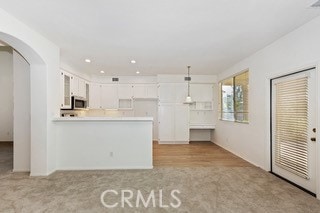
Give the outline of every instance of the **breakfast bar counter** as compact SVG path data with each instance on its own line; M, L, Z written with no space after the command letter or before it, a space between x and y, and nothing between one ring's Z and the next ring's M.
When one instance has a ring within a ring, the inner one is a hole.
M153 168L152 161L152 133L153 117L60 117L54 119L56 148L57 149L56 164L57 170L89 170L112 169L149 169Z

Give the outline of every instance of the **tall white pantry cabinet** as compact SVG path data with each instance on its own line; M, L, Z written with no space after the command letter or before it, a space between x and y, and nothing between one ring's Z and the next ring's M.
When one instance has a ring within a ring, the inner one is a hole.
M189 143L189 105L183 103L187 95L187 90L188 88L187 83L159 83L158 89L159 97L158 115L159 123L159 135L158 142L162 144L171 143Z

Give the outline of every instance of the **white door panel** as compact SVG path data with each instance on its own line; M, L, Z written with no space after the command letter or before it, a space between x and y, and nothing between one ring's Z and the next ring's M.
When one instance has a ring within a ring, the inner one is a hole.
M189 106L187 105L182 104L180 105L175 105L175 116L174 114L175 120L175 141L182 142L188 142L189 140Z
M316 143L310 139L315 138L316 134L313 130L316 126L316 76L315 69L298 73L272 80L272 172L277 174L316 194Z
M158 119L159 121L159 133L158 131L159 137L159 141L169 141L173 142L175 139L175 109L174 105L160 105L158 109L159 113Z

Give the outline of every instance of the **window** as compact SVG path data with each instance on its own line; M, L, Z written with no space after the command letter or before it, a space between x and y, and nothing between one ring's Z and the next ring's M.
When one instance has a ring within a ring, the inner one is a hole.
M248 101L249 79L249 70L240 74L230 78L224 80L220 82L219 89L220 103L219 109L220 119L223 120L240 122L247 123L248 121Z

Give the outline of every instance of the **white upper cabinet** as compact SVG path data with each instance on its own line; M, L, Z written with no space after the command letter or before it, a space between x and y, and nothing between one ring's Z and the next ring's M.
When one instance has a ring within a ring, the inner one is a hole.
M158 98L157 85L155 84L136 84L134 85L133 86L133 92L134 92L133 96L134 98L145 99L156 99Z
M182 103L184 102L187 95L187 93L188 87L186 83L160 83L158 93L159 91L159 101L162 103Z
M118 87L118 95L119 99L132 99L133 95L133 85L131 84L119 84Z
M188 84L186 83L176 83L175 87L176 103L184 103L188 94Z
M84 98L86 98L86 82L85 80L74 75L70 75L71 77L71 96L78 96Z
M158 97L158 88L157 84L147 84L146 87L147 93L146 91L147 95L146 93L146 98L152 98L157 99Z
M79 96L79 78L75 76L71 75L71 95L74 96Z
M194 101L198 101L202 102L207 101L212 101L213 99L213 84L190 84L190 94L193 100Z
M104 109L118 109L119 104L118 91L118 85L116 84L102 84L101 87L101 107Z
M89 108L94 109L100 109L101 107L101 86L102 85L98 84L91 83L89 87Z
M84 80L80 78L78 78L78 96L84 98L86 98L86 85L85 80Z
M61 93L61 103L60 105L61 109L71 109L71 75L63 71L61 71L60 75Z
M159 102L164 103L175 103L176 98L175 89L175 84L173 83L163 83L159 84L159 91L158 89L159 95Z

